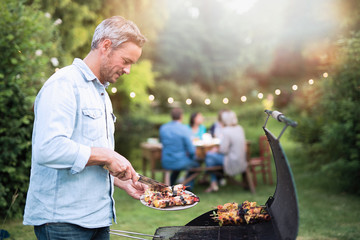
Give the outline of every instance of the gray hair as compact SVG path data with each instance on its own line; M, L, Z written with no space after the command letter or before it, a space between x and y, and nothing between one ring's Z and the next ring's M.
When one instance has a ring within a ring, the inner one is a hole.
M138 28L135 23L120 16L114 16L104 20L96 27L93 37L91 45L91 49L93 50L97 48L99 43L106 39L113 41L111 47L114 49L118 47L125 42L133 42L141 48L147 40L140 32Z
M225 125L223 126L236 126L238 124L238 120L236 115L235 112L231 111L224 111L221 115L221 119L223 124Z

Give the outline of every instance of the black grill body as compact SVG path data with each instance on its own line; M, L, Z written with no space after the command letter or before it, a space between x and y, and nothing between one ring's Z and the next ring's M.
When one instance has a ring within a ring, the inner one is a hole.
M204 239L208 240L217 239L224 239L269 240L277 239L284 240L291 240L296 238L298 232L299 218L297 197L295 184L290 166L278 139L267 129L265 124L263 128L270 145L275 163L277 179L276 187L274 195L267 200L266 205L269 213L271 217L271 221L254 224L235 226L220 226L213 220L211 216L216 209L207 212L192 220L184 226L174 227L161 227L157 229L156 234L164 237L162 239Z

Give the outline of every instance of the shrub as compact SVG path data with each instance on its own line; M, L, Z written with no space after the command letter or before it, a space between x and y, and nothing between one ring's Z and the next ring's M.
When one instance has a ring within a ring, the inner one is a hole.
M136 170L142 169L141 154L140 143L146 141L148 138L153 137L158 138L158 127L147 118L145 116L141 116L141 114L123 114L117 118L116 126L115 143L115 150L122 155L128 159Z
M49 74L49 62L48 52L57 45L52 43L52 38L54 35L53 26L49 19L44 16L44 14L33 7L24 5L24 1L3 0L0 4L0 50L1 54L0 63L0 173L0 218L7 216L21 216L25 202L25 198L29 180L31 156L31 139L33 116L32 107L35 96L41 84L41 80L44 76ZM14 202L13 196L18 198ZM12 202L15 204L10 208Z
M310 105L302 104L298 109L302 109L299 114L301 116L299 127L296 132L300 137L297 139L304 144L308 156L311 156L311 162L317 169L321 171L323 176L331 180L333 188L353 193L360 194L360 183L358 180L360 177L360 127L359 123L360 111L359 107L360 99L360 32L359 32L346 39L342 39L338 41L339 53L338 57L339 63L334 70L330 77L323 79L319 85L319 89L315 92L313 100ZM306 93L303 95L306 104Z

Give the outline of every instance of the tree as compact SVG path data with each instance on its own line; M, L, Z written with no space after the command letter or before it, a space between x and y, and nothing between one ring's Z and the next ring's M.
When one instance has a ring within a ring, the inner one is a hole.
M312 166L317 170L321 172L321 175L327 179L327 185L331 180L331 187L342 191L346 191L351 193L360 194L360 183L358 180L360 176L360 126L359 124L360 112L359 106L360 102L360 32L352 34L345 38L340 38L337 42L338 51L337 58L338 62L334 66L328 77L323 79L312 89L308 88L306 92L300 96L301 100L298 99L298 105L299 127L295 131L298 141L304 144L307 155L310 156Z
M22 214L28 183L30 171L31 153L31 137L33 117L32 107L36 94L44 80L54 69L50 63L50 56L56 53L56 49L58 38L53 22L34 6L28 6L24 5L25 1L2 0L0 4L0 26L1 30L0 35L0 51L2 55L0 59L0 176L0 218ZM15 202L12 196L17 197ZM14 204L11 209L12 202Z
M102 6L101 1L93 0L86 0L88 1L78 0L34 0L35 4L44 12L46 12L58 27L61 35L61 41L59 46L59 55L55 57L59 58L59 66L65 66L71 64L75 56L83 59L90 50L90 45L95 27L102 20L102 15L99 13Z

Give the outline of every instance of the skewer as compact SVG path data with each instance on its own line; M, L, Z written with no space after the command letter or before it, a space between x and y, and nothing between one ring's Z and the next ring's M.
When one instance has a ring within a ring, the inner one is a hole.
M128 231L118 230L110 229L110 234L126 237L130 238L143 240L147 240L148 239L133 236L124 234L120 234L123 233L132 234L136 235L145 236L149 237L158 238L162 239L163 237L159 235L152 235L140 233L132 232Z

